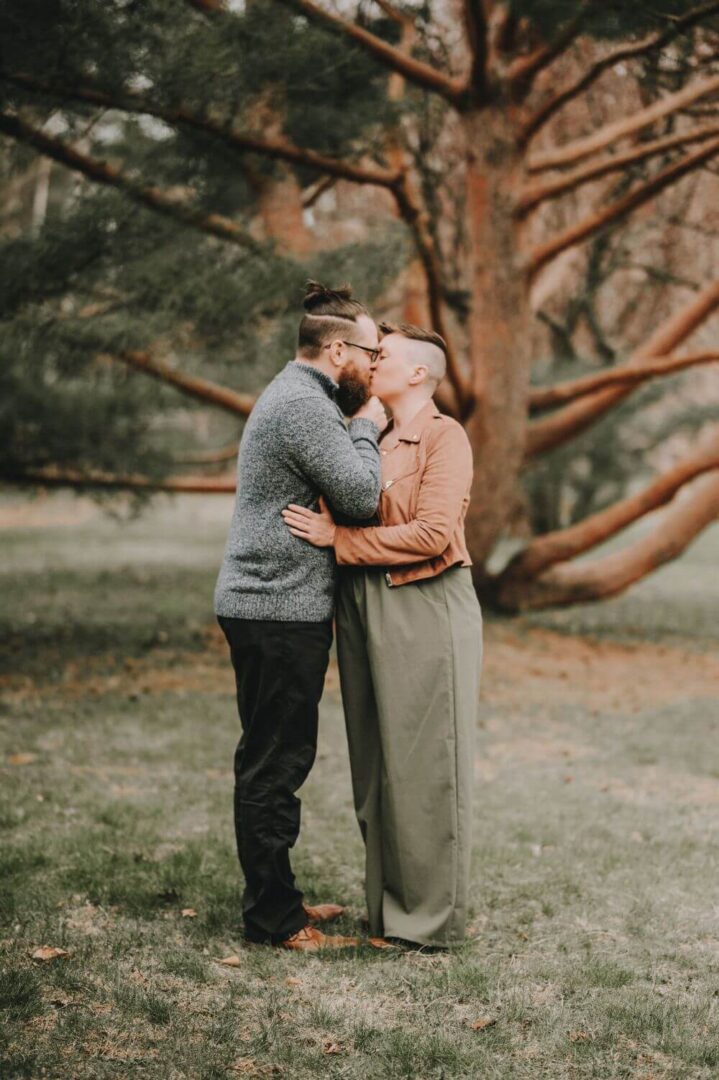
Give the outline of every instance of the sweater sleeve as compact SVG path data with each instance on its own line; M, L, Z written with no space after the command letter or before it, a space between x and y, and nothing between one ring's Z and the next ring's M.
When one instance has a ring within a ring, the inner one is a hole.
M308 478L339 512L360 520L372 517L376 511L381 485L381 473L377 427L373 421L363 418L352 420L347 427L338 409L331 403L311 396L289 402L279 418L280 436L287 458L300 473Z
M405 565L423 561L441 554L447 547L460 519L462 508L468 496L472 478L472 449L462 425L445 423L434 436L427 452L426 464L421 477L415 517L408 522L391 526L350 527L338 526L335 533L335 556L338 564L367 565Z

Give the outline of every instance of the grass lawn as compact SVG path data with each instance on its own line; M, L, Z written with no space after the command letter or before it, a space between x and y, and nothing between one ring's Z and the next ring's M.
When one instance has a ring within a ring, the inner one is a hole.
M478 749L471 929L465 944L448 953L378 953L368 948L311 957L243 945L238 915L241 886L232 831L232 756L238 735L231 671L211 614L211 594L231 509L226 499L162 502L137 521L122 525L85 504L54 497L28 507L8 501L0 506L1 667L0 690L0 1076L37 1078L180 1077L513 1078L713 1078L719 1076L719 791L718 526L706 533L682 559L616 602L512 621L488 618ZM303 828L293 865L310 901L336 900L349 906L338 932L357 933L363 912L362 849L353 815L336 668L332 664L323 697L319 759L303 792ZM32 958L43 945L68 953L50 960Z

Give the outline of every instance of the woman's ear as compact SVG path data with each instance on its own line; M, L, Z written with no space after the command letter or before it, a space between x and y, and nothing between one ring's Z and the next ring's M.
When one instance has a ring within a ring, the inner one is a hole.
M410 378L410 383L414 385L425 381L428 375L428 367L421 365L423 366L416 366L413 374Z

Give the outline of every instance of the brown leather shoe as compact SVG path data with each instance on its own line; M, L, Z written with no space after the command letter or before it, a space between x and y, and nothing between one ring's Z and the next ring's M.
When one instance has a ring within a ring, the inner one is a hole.
M304 909L310 922L323 922L332 920L338 917L344 913L345 908L337 904L328 903L312 906L304 905Z
M359 944L359 939L355 938L338 936L329 936L308 925L278 944L281 947L295 950L310 951L317 951L322 949L351 947Z
M381 949L399 950L402 947L382 937L370 937L368 940L368 944L374 948Z

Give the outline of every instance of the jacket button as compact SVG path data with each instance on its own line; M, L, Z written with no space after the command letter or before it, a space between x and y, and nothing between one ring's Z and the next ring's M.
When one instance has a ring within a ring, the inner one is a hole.
M385 482L384 487L385 490L390 488L393 482L392 480L389 480Z
M385 575L385 579L388 585L392 587L392 582L390 573L386 571Z

